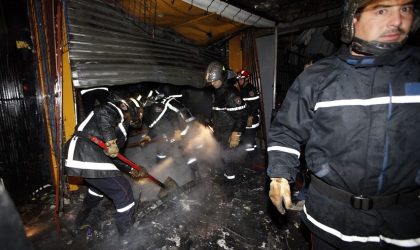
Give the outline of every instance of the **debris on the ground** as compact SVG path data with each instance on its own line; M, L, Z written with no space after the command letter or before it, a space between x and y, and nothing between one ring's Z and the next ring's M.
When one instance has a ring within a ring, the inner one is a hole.
M238 180L233 183L226 182L221 171L203 163L200 167L201 177L199 181L187 182L180 186L180 190L172 195L161 199L142 200L138 205L135 217L135 222L130 233L131 238L128 249L282 249L308 249L308 243L299 217L300 211L289 211L286 216L279 215L269 201L267 179L264 169L256 168L245 165L240 166L242 170ZM78 191L70 192L66 200L58 228L53 219L54 192L43 194L37 192L37 197L43 197L38 203L36 199L21 210L22 218L28 233L32 229L33 233L29 236L35 248L44 250L61 249L77 250L90 249L118 249L118 235L113 217L115 209L109 200L103 200L98 207L94 209L88 218L85 227L74 229L72 225L76 215L81 206L85 191L82 186Z

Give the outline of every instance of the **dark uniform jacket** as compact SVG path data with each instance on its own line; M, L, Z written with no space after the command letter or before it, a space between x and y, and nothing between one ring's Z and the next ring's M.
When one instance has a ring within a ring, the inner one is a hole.
M182 97L181 101L188 109L198 122L207 125L209 124L211 118L212 106L212 98L213 86L208 86L210 87L201 88L185 87L182 92Z
M225 145L229 136L233 131L238 132L243 132L245 129L247 118L247 112L246 105L240 95L239 91L231 84L229 84L226 80L219 89L215 89L213 105L212 110L212 121L216 137L220 141Z
M149 134L152 138L165 135L168 136L172 136L175 130L181 130L181 135L185 135L188 131L190 125L195 119L188 109L177 99L183 96L181 95L175 95L173 96L169 96L158 101L156 101L145 107L144 125L149 128Z
M253 117L252 124L251 126L247 126L246 129L252 129L257 128L260 124L260 116L259 112L260 100L260 95L256 88L251 84L249 83L244 86L240 88L240 93L243 99L247 105L248 115Z
M306 144L306 159L308 167L317 178L329 185L355 195L374 196L384 196L418 190L420 185L420 56L418 48L405 48L397 52L375 57L356 57L350 55L348 48L343 47L337 55L321 60L306 70L296 79L278 113L272 123L269 136L268 151L269 158L268 175L272 177L283 177L293 182L299 167L300 145ZM395 204L383 209L372 209L368 210L356 209L348 202L336 201L326 193L318 192L311 183L307 200L304 207L303 220L314 233L330 242L340 244L345 242L357 245L363 242L374 243L387 243L396 246L420 246L420 197L413 198L412 202ZM360 249L368 249L369 244L363 244Z
M111 158L104 154L103 150L97 145L90 141L87 136L95 136L105 142L110 140L117 139L117 145L121 151L127 139L128 123L124 118L122 111L112 103L108 102L107 104L96 107L88 116L77 128L74 136L68 141L66 146L67 152L65 164L68 176L79 176L89 178L100 178L117 176L121 174Z

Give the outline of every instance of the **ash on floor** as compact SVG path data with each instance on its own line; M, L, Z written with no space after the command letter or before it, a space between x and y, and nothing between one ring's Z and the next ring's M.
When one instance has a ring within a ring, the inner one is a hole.
M141 200L141 193L136 214L136 221L130 233L131 239L128 249L309 249L305 230L301 224L298 211L289 211L286 216L279 215L269 201L267 188L268 184L263 162L250 162L239 167L241 173L234 182L226 182L221 171L208 166L200 167L200 179L183 186L179 189L162 199ZM85 191L83 187L79 190L68 195L63 211L59 219L60 225L59 230L54 221L54 198L52 193L40 203L35 202L20 210L27 232L30 228L39 229L29 237L36 249L72 249L76 250L89 249L119 249L117 232L113 219L114 209L112 203L108 200L104 200L92 213L87 220L86 226L78 230L72 229L73 221L81 205Z

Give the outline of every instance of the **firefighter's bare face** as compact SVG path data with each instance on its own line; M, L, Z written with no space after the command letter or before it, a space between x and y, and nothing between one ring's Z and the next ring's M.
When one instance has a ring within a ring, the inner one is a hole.
M408 35L414 18L414 9L412 0L373 0L366 6L363 9L358 16L352 20L355 28L355 36L363 40L370 42L391 43L404 41Z
M213 87L217 89L221 87L222 85L222 81L220 80L214 80L216 81L212 81L211 83Z

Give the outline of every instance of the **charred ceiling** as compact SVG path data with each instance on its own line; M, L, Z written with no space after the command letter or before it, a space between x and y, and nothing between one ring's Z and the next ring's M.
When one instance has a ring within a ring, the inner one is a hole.
M343 5L343 0L330 1L322 0L203 0L107 0L118 3L123 9L138 21L150 24L150 25L171 30L197 45L206 46L247 28L252 27L272 33L276 24L280 35L306 30L306 29L327 26L338 26Z
M331 1L323 0L223 0L223 1L260 16L278 23L284 23L293 22L297 20L311 16L313 16L333 10L342 8L344 0Z

